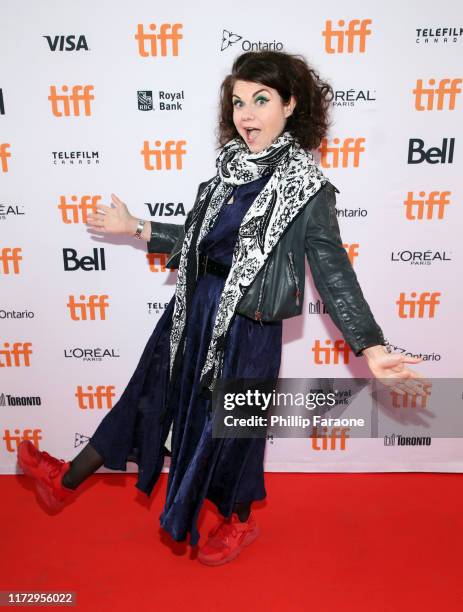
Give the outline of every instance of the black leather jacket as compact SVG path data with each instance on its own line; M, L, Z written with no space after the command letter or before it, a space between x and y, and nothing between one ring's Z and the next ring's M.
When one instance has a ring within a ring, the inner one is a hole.
M286 319L301 314L303 305L305 278L305 255L308 261L315 285L331 318L355 354L359 355L364 348L386 343L381 329L376 322L361 289L341 239L335 207L337 189L328 181L307 203L290 224L236 307L236 312L261 322ZM178 268L185 231L185 225L174 224L151 221L151 239L148 243L148 252L170 253L166 266L172 268ZM195 205L202 190L209 182L200 183Z

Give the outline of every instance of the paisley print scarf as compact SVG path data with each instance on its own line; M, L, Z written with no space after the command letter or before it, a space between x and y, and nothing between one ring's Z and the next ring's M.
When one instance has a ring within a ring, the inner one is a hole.
M179 347L183 338L189 301L196 282L200 242L212 227L223 204L230 199L234 186L250 182L269 173L273 175L251 205L241 222L234 250L231 267L220 298L213 331L201 377L200 387L203 391L212 390L216 380L221 374L226 335L237 304L254 279L284 231L296 215L327 180L316 163L311 153L302 149L295 138L288 132L284 132L268 148L253 154L241 138L232 139L222 148L216 160L217 174L203 190L192 212L191 218L185 228L185 236L182 248L176 285L175 302L170 339L170 374L172 375L176 359L180 359Z

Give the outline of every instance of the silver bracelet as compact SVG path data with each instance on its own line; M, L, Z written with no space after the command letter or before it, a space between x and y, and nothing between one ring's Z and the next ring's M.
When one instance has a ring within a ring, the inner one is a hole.
M139 239L141 238L141 234L143 230L145 224L145 220L139 220L134 237L135 237Z

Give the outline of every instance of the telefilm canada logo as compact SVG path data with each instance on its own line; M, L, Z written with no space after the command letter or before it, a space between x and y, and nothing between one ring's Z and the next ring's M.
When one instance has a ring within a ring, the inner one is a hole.
M157 315L163 313L168 306L169 302L161 302L157 301L159 302L147 302L148 314L152 315L153 314Z
M172 91L158 90L156 104L154 102L153 90L137 90L138 111L151 111L155 110L164 111L182 111L185 97L184 90L176 91Z
M71 166L85 166L100 164L100 153L97 151L52 151L51 154L52 158L51 163L56 166L62 165Z
M443 44L452 44L461 42L463 35L463 27L459 26L443 26L439 25L429 26L424 27L417 27L415 31L415 40L416 44L430 45Z
M335 107L352 107L357 106L360 104L375 102L376 100L376 90L364 89L356 89L352 88L347 90L334 90L334 94L332 104Z
M221 52L232 46L237 45L244 51L257 51L268 50L279 51L283 50L284 46L282 42L275 40L271 41L255 40L251 40L231 31L232 30L223 29L222 33L221 48Z

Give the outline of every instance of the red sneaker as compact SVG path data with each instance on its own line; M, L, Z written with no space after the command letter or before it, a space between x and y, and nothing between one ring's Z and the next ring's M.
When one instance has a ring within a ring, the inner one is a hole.
M209 538L198 554L198 559L201 563L212 566L220 565L228 562L236 558L239 554L244 546L248 545L259 535L260 531L251 512L246 522L241 522L234 512L229 519L224 519L214 528L209 533Z
M68 488L61 484L62 476L67 472L70 467L70 462L64 462L64 460L56 458L44 451L39 451L29 440L25 440L18 445L17 454L18 463L26 475L31 476L34 480L37 492L39 496L48 508L53 511L59 510L76 494L75 490Z

